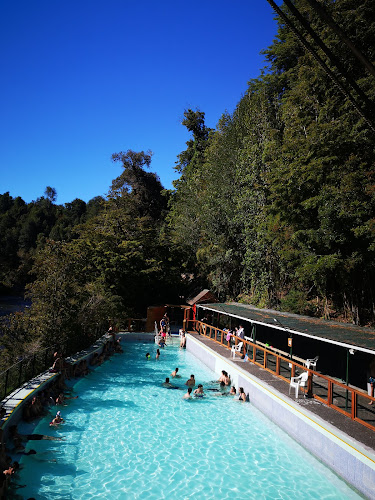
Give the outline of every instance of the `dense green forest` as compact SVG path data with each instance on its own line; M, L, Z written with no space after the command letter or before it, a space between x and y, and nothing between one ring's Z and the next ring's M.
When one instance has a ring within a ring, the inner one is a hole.
M260 306L362 324L375 324L375 185L374 181L375 109L375 71L371 63L375 63L375 11L372 0L324 0L325 10L369 63L366 67L314 7L314 0L285 1L278 18L278 33L272 45L264 51L266 66L259 77L251 81L233 113L224 112L215 129L206 127L204 111L187 109L182 123L192 135L185 148L179 155L175 167L179 175L173 190L165 190L156 174L149 172L152 153L128 151L113 154L113 160L123 166L122 174L113 181L106 198L95 198L86 204L81 199L61 206L55 204L56 191L48 186L45 196L29 204L6 193L0 196L0 281L4 287L25 287L33 306L24 313L13 316L2 326L5 332L3 358L9 361L15 353L57 343L68 352L88 342L113 319L144 316L147 305L180 301L195 289L207 286L222 300L235 300ZM289 4L298 8L303 19L295 19Z

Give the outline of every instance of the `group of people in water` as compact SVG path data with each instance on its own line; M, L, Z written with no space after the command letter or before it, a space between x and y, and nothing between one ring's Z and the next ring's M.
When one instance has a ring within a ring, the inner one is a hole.
M29 402L23 405L22 420L27 423L52 413L50 424L51 430L61 426L65 421L61 413L61 409L68 404L69 400L77 399L78 395L74 395L64 381L86 376L90 371L89 364L93 367L101 364L113 354L123 352L119 340L110 328L108 337L101 351L93 354L89 362L85 359L78 362L69 359L65 359L59 351L54 352L50 373L58 373L43 391L38 392ZM2 428L0 431L0 465L2 473L0 477L0 498L5 498L7 489L20 467L18 460L22 455L36 455L36 451L31 449L26 453L25 448L28 441L43 440L60 440L64 438L49 435L35 434L20 434L16 425L11 425L4 437ZM5 412L1 412L0 418L5 417Z
M214 396L234 396L238 395L238 400L245 402L250 400L241 386L238 392L235 386L231 385L231 381L230 377L226 371L222 369L221 375L219 379L210 383L211 387L209 387L205 390L212 392ZM196 384L195 375L191 374L184 384L187 388L187 392L183 395L183 399L202 398L206 396L202 383ZM178 366L171 372L170 377L166 377L165 381L162 384L163 387L169 389L183 389L178 385L176 385L171 382L171 378L174 379L181 378ZM149 354L147 352L146 359Z
M218 387L211 387L206 390L214 393L218 396L234 396L238 395L238 399L244 402L249 400L249 398L242 387L240 387L238 393L234 385L231 385L230 377L227 372L223 370L219 380L213 382L220 384ZM201 398L206 395L202 384L198 384L195 390L196 382L193 373L185 383L187 387L187 392L184 394L183 399ZM169 319L166 313L160 321L160 337L156 351L155 358L156 360L160 359L161 353L159 348L164 348L166 345L166 339L167 335L170 335ZM170 380L170 377L166 377L165 381L161 385L168 389L182 389L177 385L173 384ZM186 348L186 332L182 329L179 330L180 344L180 348ZM177 378L181 378L178 367L172 371L171 376L173 379ZM238 329L236 327L236 335L240 335L242 339L245 332L241 324ZM151 360L151 355L148 351L145 356L147 360Z

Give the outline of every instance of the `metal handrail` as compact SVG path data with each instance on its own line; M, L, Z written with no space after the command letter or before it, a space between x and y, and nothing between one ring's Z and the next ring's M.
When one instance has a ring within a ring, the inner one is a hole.
M315 371L302 365L287 357L281 355L256 343L237 337L232 334L231 336L235 339L236 345L238 341L243 342L243 354L245 354L250 346L253 351L253 356L248 358L248 361L259 366L287 382L290 383L290 378L294 376L296 368L309 372L309 376L307 392L308 396L318 400L333 409L345 415L371 429L375 431L375 426L358 417L358 397L364 398L369 402L375 402L375 398L355 388L351 387L328 376ZM200 334L221 345L228 349L231 349L230 342L225 340L227 332L221 329L197 320L187 320L192 324L194 329ZM334 403L334 385L342 388L345 392L345 409L341 408ZM321 380L327 382L327 397L325 398L313 392L313 385L317 386L317 380ZM290 376L287 378L280 374L281 361L287 362L290 369ZM268 356L273 356L275 359L275 371L268 367ZM257 351L263 351L263 363L257 362L256 355ZM351 395L351 407L348 412L348 398L349 392ZM212 338L212 332L214 332L214 338Z
M21 385L49 367L51 364L53 352L57 351L55 347L50 346L43 349L39 350L32 354L24 357L12 365L2 372L0 372L0 395L2 392L2 399L6 398L14 390ZM50 351L51 357L47 356Z
M36 353L33 354L25 357L24 357L12 365L7 368L7 369L2 372L0 372L0 378L2 377L4 373L5 373L9 370L23 361L34 356ZM52 349L52 347L47 347L47 348L40 350L42 351L37 351L37 353L47 351L45 350Z

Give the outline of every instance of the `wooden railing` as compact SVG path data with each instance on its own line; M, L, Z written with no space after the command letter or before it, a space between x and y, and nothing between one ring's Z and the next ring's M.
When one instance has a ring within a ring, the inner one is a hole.
M226 340L227 332L221 329L197 320L193 321L189 320L188 329L195 330L200 334L229 349L243 341L242 356L247 355L248 361L263 368L290 384L291 378L305 371L309 372L307 389L300 388L307 396L313 398L369 428L375 431L375 408L370 407L370 403L375 404L375 398L370 396L364 391L349 386L333 378L307 368L304 364L295 361L295 357L291 358L287 355L282 355L279 350L263 346L251 341L239 338L233 335L231 336L235 343Z

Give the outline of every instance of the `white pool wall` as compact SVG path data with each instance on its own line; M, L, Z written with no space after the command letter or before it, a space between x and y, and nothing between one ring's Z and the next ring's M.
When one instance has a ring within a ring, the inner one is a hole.
M195 356L219 376L222 370L226 370L230 374L233 384L237 387L243 387L245 392L249 394L250 402L306 449L369 499L375 499L375 455L374 451L346 435L319 417L277 391L265 382L251 375L230 359L230 350L227 357L220 355L192 336L187 334L187 350Z

